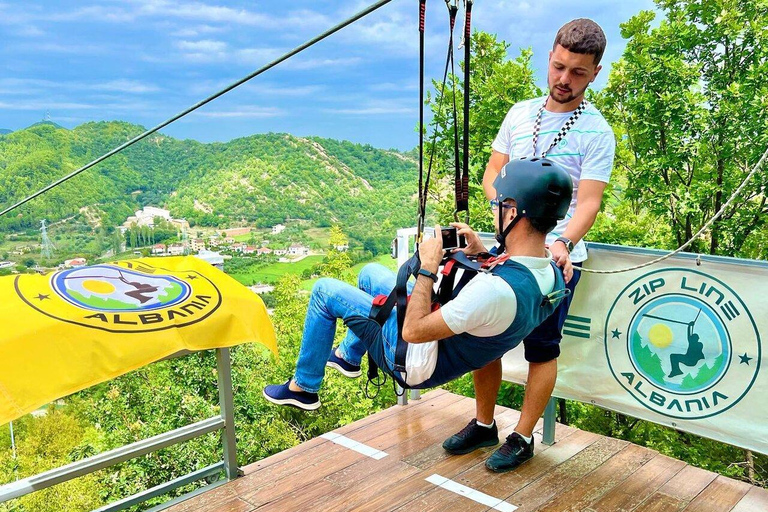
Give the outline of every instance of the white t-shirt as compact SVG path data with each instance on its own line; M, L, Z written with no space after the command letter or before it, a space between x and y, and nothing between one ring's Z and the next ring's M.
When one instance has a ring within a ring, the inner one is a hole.
M590 102L586 109L558 145L550 151L546 156L564 167L572 177L574 186L573 198L567 215L547 237L547 244L554 243L555 239L563 234L575 210L579 183L581 179L595 180L609 183L615 152L615 140L612 130L602 115ZM492 147L496 151L509 155L510 160L533 156L532 136L537 114L546 97L541 97L515 104L510 110L504 120ZM573 112L559 113L550 112L545 109L542 115L541 127L537 144L537 156L549 148L558 133ZM581 262L587 259L586 247L582 240L578 242L571 253L572 263Z
M500 277L492 274L480 272L463 288L459 294L440 309L445 322L454 333L468 333L475 336L488 337L503 333L516 318L516 297L513 289ZM406 357L406 384L417 385L427 380L433 373L437 362L438 352L438 341L432 341L423 343L409 344ZM551 264L551 254L548 250L546 258L527 257L510 257L509 260L515 261L527 267L535 277L544 296L553 290L555 283L555 276Z

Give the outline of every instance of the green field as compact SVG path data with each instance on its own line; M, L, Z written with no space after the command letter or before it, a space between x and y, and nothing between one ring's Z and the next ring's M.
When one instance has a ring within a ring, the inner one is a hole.
M375 262L380 264L395 271L397 270L397 260L393 259L389 254L383 254L370 261L359 263L351 268L351 271L356 277L362 268L369 263ZM311 291L312 288L317 280L315 277L314 279L304 280L301 285L302 290Z
M229 274L235 279L241 283L247 285L252 285L258 283L274 283L282 276L286 274L296 274L300 275L303 271L322 261L323 256L318 255L316 256L309 256L295 263L274 263L252 271L243 273L235 273Z

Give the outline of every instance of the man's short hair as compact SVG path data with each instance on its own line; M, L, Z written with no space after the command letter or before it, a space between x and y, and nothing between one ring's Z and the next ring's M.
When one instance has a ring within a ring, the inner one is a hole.
M593 55L595 64L599 64L604 52L606 45L606 40L604 32L598 24L589 19L583 18L579 18L569 22L560 28L555 38L553 49L554 50L558 44L564 48L574 53Z
M553 230L556 226L558 221L554 218L528 218L531 228L535 233L540 234L547 234Z

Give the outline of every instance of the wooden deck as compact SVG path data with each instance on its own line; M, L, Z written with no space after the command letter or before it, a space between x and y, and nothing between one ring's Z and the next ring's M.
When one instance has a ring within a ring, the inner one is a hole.
M543 446L538 432L535 457L513 472L498 475L487 470L483 463L494 447L459 456L450 456L440 447L444 439L459 430L474 413L474 401L437 389L404 407L396 406L339 429L328 436L341 435L335 439L317 438L243 468L246 476L170 508L171 512L362 511L498 511L671 512L768 512L768 491L691 466L646 448L558 424L555 445ZM511 432L519 412L497 407L497 420L503 437Z

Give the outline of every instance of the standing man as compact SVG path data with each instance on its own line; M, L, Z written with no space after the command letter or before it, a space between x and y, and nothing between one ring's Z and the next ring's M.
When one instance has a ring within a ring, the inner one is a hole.
M492 185L498 173L510 159L545 157L563 166L573 178L574 193L568 214L547 237L547 243L556 263L563 271L567 286L573 292L581 274L571 268L587 259L586 247L582 239L593 224L600 207L603 192L611 174L615 149L615 140L611 128L598 110L584 99L585 92L601 70L600 61L606 46L605 36L599 25L588 19L576 19L563 26L556 35L548 66L548 95L515 104L508 113L492 145L493 151L483 178L484 191L488 199L497 197ZM525 357L529 364L528 380L519 422L502 447L495 451L487 461L485 466L496 472L510 471L533 456L533 429L548 403L556 381L561 333L572 295L564 299L556 311L524 340ZM494 418L494 408L501 381L502 367L500 358L472 373L476 395L476 417L462 430L444 442L443 447L450 453L461 454L498 443L498 433Z

